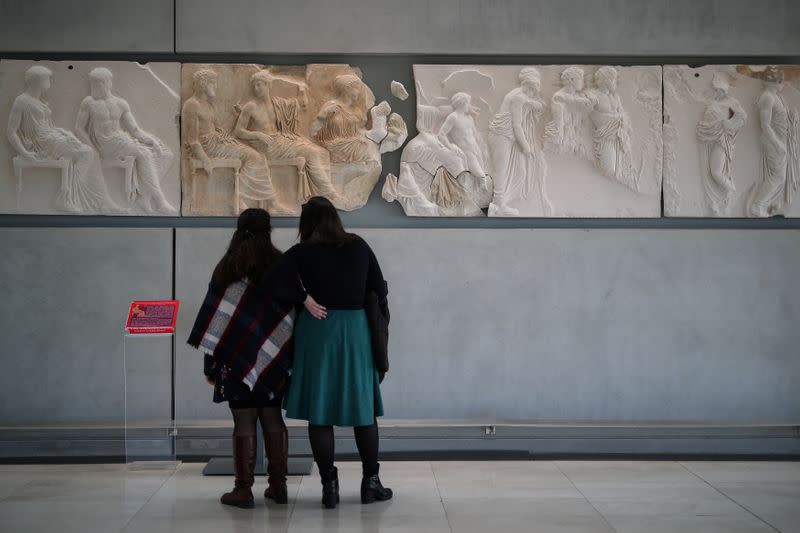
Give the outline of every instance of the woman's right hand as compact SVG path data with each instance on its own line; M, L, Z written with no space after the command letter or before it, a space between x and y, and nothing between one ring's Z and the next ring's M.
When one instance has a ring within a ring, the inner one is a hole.
M304 302L304 306L313 317L320 320L326 318L327 314L327 309L316 302L309 293L306 298Z

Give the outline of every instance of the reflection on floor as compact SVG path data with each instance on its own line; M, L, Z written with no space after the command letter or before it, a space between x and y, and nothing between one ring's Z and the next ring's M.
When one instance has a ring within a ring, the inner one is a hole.
M218 496L232 485L232 477L201 477L202 464L182 464L176 469L131 469L120 465L0 466L0 532L189 532L193 533L317 531L346 532L474 532L478 533L549 532L701 532L800 531L800 462L600 462L541 461L533 462L398 462L382 464L382 479L395 490L395 500L363 507L359 502L360 465L353 463L339 464L343 498L339 509L325 512L319 505L320 487L318 476L290 479L290 505L284 506L267 505L259 496L255 510L240 510L220 506ZM264 488L263 477L255 488L258 497Z

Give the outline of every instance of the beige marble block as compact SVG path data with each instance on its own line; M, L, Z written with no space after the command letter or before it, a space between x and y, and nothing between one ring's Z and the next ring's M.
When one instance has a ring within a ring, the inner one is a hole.
M381 195L388 201L399 201L408 215L420 216L611 217L659 217L661 213L662 143L661 66L622 67L577 65L414 65L417 94L417 135L403 150L399 176L388 176Z
M0 115L4 121L6 134L0 144L0 213L38 214L177 215L180 204L178 115L179 111L180 67L178 63L163 63L1 60L0 65Z
M399 133L405 132L405 123L400 128L387 102L376 105L372 91L361 79L361 72L347 65L333 64L315 64L303 66L270 66L251 64L184 64L181 70L183 215L234 215L247 207L264 207L274 216L298 216L303 203L313 196L326 196L341 210L355 210L365 204L381 173L381 148L396 148Z
M800 67L788 65L777 66L710 65L697 68L685 66L664 66L665 123L664 128L664 210L666 216L701 217L766 217L780 215L790 217L800 216L800 203L796 200L800 171Z

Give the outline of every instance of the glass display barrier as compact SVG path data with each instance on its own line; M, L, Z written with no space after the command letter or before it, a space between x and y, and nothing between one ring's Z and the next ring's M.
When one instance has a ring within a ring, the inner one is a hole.
M123 337L124 429L124 447L126 463L157 461L162 462L175 462L177 430L174 415L173 378L175 333L147 333L131 334L126 330Z

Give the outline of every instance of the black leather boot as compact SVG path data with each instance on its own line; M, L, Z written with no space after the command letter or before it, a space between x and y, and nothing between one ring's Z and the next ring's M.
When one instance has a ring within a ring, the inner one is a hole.
M326 472L321 472L322 484L322 504L327 509L335 509L340 500L339 491L338 469L335 467Z
M378 474L379 467L373 472L368 472L365 468L363 475L361 486L361 498L362 504L369 504L378 501L385 501L389 500L393 497L393 493L391 489L383 487Z

